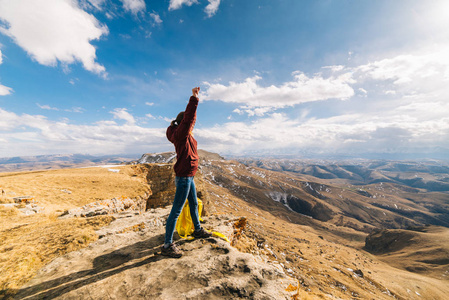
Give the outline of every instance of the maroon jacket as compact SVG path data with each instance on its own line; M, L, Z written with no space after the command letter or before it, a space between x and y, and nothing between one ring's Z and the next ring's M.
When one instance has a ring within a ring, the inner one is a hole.
M196 119L196 110L198 105L199 99L193 96L191 96L185 111L183 119L178 126L170 126L167 128L166 135L169 141L174 144L177 156L177 161L174 166L174 170L177 177L190 177L195 175L198 168L199 158L197 151L197 142L190 133L193 129Z

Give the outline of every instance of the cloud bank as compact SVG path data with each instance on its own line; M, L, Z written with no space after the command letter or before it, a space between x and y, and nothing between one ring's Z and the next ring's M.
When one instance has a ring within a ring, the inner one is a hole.
M415 151L423 153L431 152L438 148L449 148L449 116L438 119L429 119L419 122L411 116L398 116L388 115L382 118L365 113L344 115L330 118L301 120L297 118L290 118L280 113L275 113L269 116L259 119L251 123L241 122L230 122L209 128L198 130L196 136L200 145L207 149L229 154L277 154L281 153L292 154L311 152L318 154L341 154L354 155L366 153L411 153ZM448 105L437 108L448 110Z
M323 67L323 71L330 72L329 76L323 76L321 72L313 76L308 76L300 72L293 73L293 80L279 85L262 86L257 83L263 79L259 76L250 77L240 83L232 82L226 85L206 83L207 87L202 96L205 101L215 100L238 105L233 113L255 117L252 122L230 122L200 129L197 136L206 147L227 153L239 154L244 153L288 153L306 151L318 153L337 153L346 154L369 153L429 153L437 150L446 152L449 146L449 46L437 45L432 47L419 49L406 55L402 54L354 67L338 66ZM304 108L298 117L288 113L288 107L298 107L307 102L325 101L329 99L351 100L349 105L343 104L333 115L320 117Z
M141 153L151 151L169 150L170 146L165 137L165 129L158 129L144 128L133 123L133 118L128 118L126 110L118 109L112 113L119 119L124 119L128 121L122 126L111 120L105 120L87 125L80 125L70 124L69 120L57 121L52 121L41 115L17 114L0 108L0 141L0 153L5 156L52 154L79 153L99 154L118 153Z
M354 91L350 84L354 82L349 73L334 77L323 78L321 75L310 77L300 72L294 72L292 81L284 83L278 86L273 85L266 87L261 86L256 82L263 79L257 75L239 83L231 82L228 85L204 83L208 87L202 97L204 101L217 100L229 103L238 103L250 107L266 107L279 108L296 105L301 103L332 99L339 99L344 100L354 96Z

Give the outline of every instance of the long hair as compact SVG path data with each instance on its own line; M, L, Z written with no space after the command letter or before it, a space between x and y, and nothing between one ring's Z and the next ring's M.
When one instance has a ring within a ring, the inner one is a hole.
M171 126L178 126L181 122L184 116L184 112L185 111L181 112L177 115L176 119L171 122Z

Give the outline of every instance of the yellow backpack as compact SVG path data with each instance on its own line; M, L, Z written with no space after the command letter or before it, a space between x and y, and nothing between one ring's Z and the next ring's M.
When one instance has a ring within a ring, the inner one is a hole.
M178 233L181 238L188 238L194 231L194 226L192 220L188 201L186 201L184 206L178 219L176 225L176 229ZM198 213L200 221L204 221L201 217L202 212L203 208L203 204L201 200L197 198L198 202Z
M178 219L176 225L176 229L180 237L184 239L192 239L195 237L191 236L195 229L193 223L190 212L188 201L186 201L184 206ZM198 202L198 208L199 220L202 221L204 220L201 217L202 212L203 208L203 204L201 200L197 198ZM218 232L212 232L213 236L218 237L230 242L228 238L224 235Z

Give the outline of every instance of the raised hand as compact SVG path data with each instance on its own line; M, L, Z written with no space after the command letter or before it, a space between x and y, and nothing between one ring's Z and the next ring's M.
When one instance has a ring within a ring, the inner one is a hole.
M196 87L192 89L192 95L196 97L198 97L200 89L200 87Z

